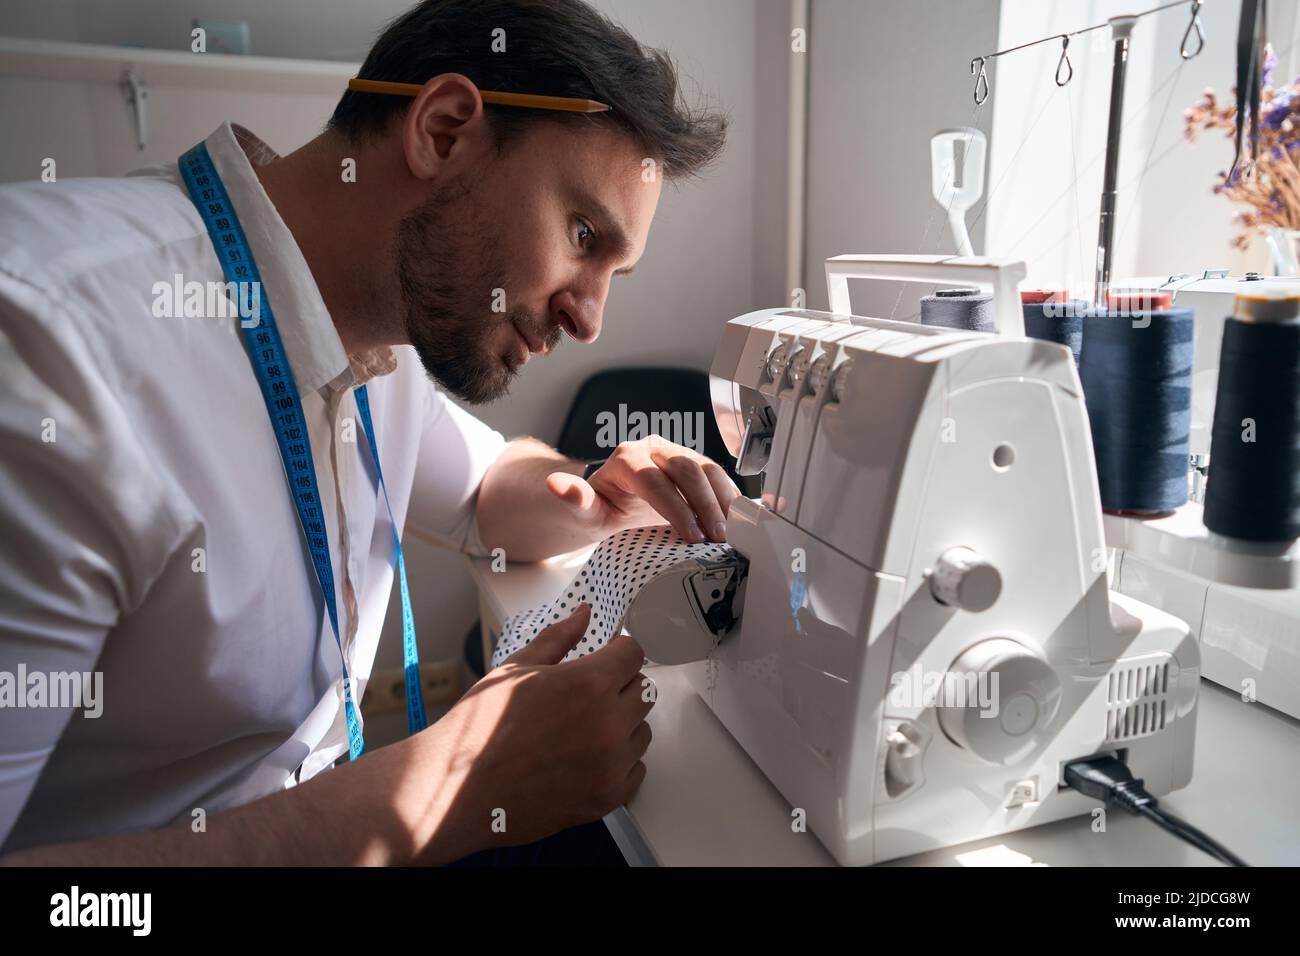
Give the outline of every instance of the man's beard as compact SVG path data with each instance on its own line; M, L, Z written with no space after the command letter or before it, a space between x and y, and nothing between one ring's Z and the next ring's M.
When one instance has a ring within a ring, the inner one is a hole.
M525 309L493 311L493 306L507 294L506 271L500 257L500 244L473 225L478 213L469 197L472 187L440 191L399 223L395 268L405 308L405 332L427 373L446 391L471 404L489 403L505 395L519 369L513 351L503 357L494 351L500 328L513 323L551 350L560 342L561 329Z

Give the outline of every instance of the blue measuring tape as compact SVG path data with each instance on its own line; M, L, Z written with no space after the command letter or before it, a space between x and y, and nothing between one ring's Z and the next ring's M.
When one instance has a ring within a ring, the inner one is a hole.
M339 631L335 591L327 528L324 522L309 437L296 386L258 270L234 208L203 142L181 156L178 167L187 189L206 226L228 282L239 291L239 314L245 319L251 312L249 297L250 283L258 296L257 324L239 323L277 440L289 487L308 546L341 658L350 760L364 754L364 741L353 697L351 681ZM402 601L404 640L404 664L409 729L412 734L427 726L419 678L418 654L403 555L382 475L365 386L354 391L393 531Z
M403 642L405 686L409 733L414 734L426 727L426 721L419 669L418 650L403 553L382 473L366 388L364 385L355 391L357 405L371 451L380 487L383 492L394 540L397 570L399 578L403 623Z

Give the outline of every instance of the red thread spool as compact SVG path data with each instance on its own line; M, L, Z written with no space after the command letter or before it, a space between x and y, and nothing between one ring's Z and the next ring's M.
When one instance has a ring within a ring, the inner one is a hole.
M1171 293L1152 290L1120 290L1107 293L1107 311L1121 314L1148 313L1167 311L1172 308L1173 298Z
M1033 289L1035 290L1025 290L1020 293L1022 304L1041 304L1049 302L1064 302L1069 300L1068 291L1062 290Z

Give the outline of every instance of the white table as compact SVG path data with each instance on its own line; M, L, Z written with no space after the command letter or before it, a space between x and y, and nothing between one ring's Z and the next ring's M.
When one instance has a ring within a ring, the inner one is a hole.
M687 679L689 665L648 667L659 693L648 718L654 738L645 760L649 773L630 805L607 816L605 821L628 862L634 865L834 865L834 861L811 832L793 833L789 805L702 701ZM1253 865L1300 865L1300 722L1202 680L1199 707L1194 776L1190 786L1160 799L1163 806L1199 827ZM1106 833L1094 833L1086 816L894 861L894 865L1217 865L1210 858L1145 821L1111 812ZM467 561L478 588L486 643L509 615L551 601L584 562L588 550L534 564L509 564L495 573L490 558ZM490 644L485 644L485 660L490 660Z

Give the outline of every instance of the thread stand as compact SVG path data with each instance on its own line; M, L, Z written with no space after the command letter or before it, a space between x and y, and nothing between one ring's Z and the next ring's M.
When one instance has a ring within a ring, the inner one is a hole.
M1176 570L1190 573L1219 584L1269 590L1283 590L1300 587L1300 542L1265 544L1226 539L1209 531L1204 525L1202 504L1189 502L1166 517L1144 519L1102 514L1103 529L1107 546L1121 549Z

